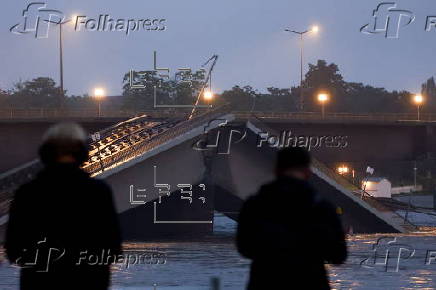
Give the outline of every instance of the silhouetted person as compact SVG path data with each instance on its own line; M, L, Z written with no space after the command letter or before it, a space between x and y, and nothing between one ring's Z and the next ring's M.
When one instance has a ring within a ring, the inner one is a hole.
M298 147L284 149L278 153L276 167L277 180L262 186L259 192L245 202L240 212L237 236L237 246L240 253L244 256L252 260L250 278L248 289L299 289L311 290L316 289L330 289L324 263L342 264L346 259L347 253L345 239L341 223L333 206L319 197L307 181L311 175L310 163L311 159L309 153L304 149Z
M110 264L115 261L114 255L121 254L121 243L119 226L110 187L100 180L93 179L79 167L87 158L86 136L82 128L74 124L60 124L48 129L39 152L45 167L34 180L20 187L15 194L10 210L5 245L7 256L11 263L15 263L22 267L20 281L21 289L108 289L110 282Z

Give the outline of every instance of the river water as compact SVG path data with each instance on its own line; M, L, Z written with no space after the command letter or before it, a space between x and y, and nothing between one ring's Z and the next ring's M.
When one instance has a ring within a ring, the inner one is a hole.
M143 289L170 290L176 289L191 290L210 289L211 278L217 277L220 281L221 289L244 289L248 277L249 261L241 257L237 252L234 245L234 232L237 224L218 213L215 218L215 234L200 241L192 242L127 243L124 245L128 253L145 252L161 253L160 260L155 264L146 263L124 264L118 264L113 267L113 289L126 289L130 290ZM436 289L436 283L432 280L436 279L436 233L404 235L354 235L348 238L349 257L345 265L328 267L332 289ZM2 256L2 262L0 266L0 289L18 289L18 269L9 265Z

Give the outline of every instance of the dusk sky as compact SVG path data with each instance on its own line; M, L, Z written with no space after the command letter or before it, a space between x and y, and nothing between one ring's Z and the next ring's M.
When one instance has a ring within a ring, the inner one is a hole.
M315 24L321 28L317 35L307 35L305 42L305 70L308 62L313 63L318 59L336 63L346 81L360 82L389 89L420 91L421 84L430 77L436 75L436 28L425 32L426 17L436 15L436 4L435 0L405 1L396 1L398 9L410 10L417 16L414 22L402 28L398 39L386 39L383 34L366 35L359 31L362 26L372 22L372 12L382 1L366 0L362 1L348 0L304 0L299 1L279 0L266 1L254 0L222 0L218 1L202 0L171 0L149 1L140 0L118 1L46 1L48 9L61 10L69 19L74 13L96 19L101 14L108 14L115 19L134 19L161 18L166 19L166 31L135 31L128 35L115 31L74 31L73 25L64 25L64 83L68 94L91 94L93 87L100 86L106 88L108 95L121 95L123 75L130 69L139 70L151 70L153 66L153 50L158 52L158 66L171 68L171 76L181 67L196 69L215 53L219 58L213 77L213 87L218 91L229 89L234 85L250 85L263 92L269 86L283 88L299 84L299 46L298 37L282 31L287 27L297 30L303 30ZM22 21L22 11L31 2L18 0L3 0L0 22L0 63L3 72L0 76L0 89L10 89L17 80L28 80L41 76L49 76L59 81L58 28L53 25L47 39L37 39L31 34L18 35L8 31L12 26Z

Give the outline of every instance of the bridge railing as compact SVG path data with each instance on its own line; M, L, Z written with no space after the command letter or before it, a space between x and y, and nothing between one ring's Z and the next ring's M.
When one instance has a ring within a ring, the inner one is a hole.
M340 185L350 191L355 195L360 197L364 201L372 207L376 209L381 212L389 212L393 213L397 220L402 219L403 221L403 226L408 228L409 232L417 229L417 226L412 223L408 220L404 218L394 210L393 210L381 202L364 190L359 188L347 179L330 168L323 163L313 158L312 165L332 179Z
M211 120L227 112L229 110L225 105L212 111L203 113L194 117L190 120L184 121L179 123L172 128L158 134L150 139L147 139L137 143L136 144L103 159L101 163L97 161L92 163L84 168L88 173L94 174L101 171L101 165L106 169L127 161L170 140L187 132L200 125L208 120ZM42 165L39 160L35 160L0 175L0 202L1 202L9 198L16 187L32 179L42 167Z
M391 212L398 219L403 219L400 215L383 204L376 199L367 192L359 188L346 178L338 173L334 170L315 158L312 157L312 166L321 172L334 181L342 187L347 190L367 203L367 204L381 212ZM270 132L274 132L274 130L264 123L263 124L262 119L255 115L250 115L250 122L260 129L266 131ZM411 231L416 229L416 226L409 221L404 219L404 225L402 226L408 227ZM237 117L237 115L234 116Z
M98 118L98 110L92 110L88 109L80 110L70 110L50 109L46 109L42 108L40 109L4 109L0 110L0 119L39 119L62 118ZM101 117L108 118L121 118L134 116L136 113L135 111L115 110L108 111L101 111Z
M333 169L330 168L323 163L314 158L312 158L312 165L323 172L325 174L332 179L338 183L338 184L351 191L357 191L360 189L359 188L340 175L336 173Z
M50 109L39 108L35 109L0 109L0 120L5 120L48 119L57 119L80 118L129 118L140 115L146 115L160 117L181 117L186 116L187 112L179 110L166 109L156 110L143 110L145 111L134 110L102 109L99 117L99 113L97 109L63 109L65 110L57 109Z
M235 114L238 118L247 119L254 115L263 119L279 119L302 120L335 120L339 121L343 120L360 121L417 121L417 113L342 113L326 112L324 118L320 112L282 112L260 111L234 111L228 106L228 112ZM67 109L63 110L55 109L47 109L40 108L36 109L0 109L0 120L29 119L42 119L89 118L98 118L98 110L88 109L79 110L75 109ZM101 111L101 118L129 118L140 115L147 115L155 117L181 117L186 116L187 112L179 110L169 109L141 111L131 110L106 109ZM422 113L420 116L420 121L436 121L436 114Z
M201 114L189 120L178 123L173 127L149 139L143 140L125 149L107 157L101 160L101 162L96 162L84 168L88 172L95 175L102 172L102 168L105 170L117 166L143 154L148 151L188 132L195 128L228 112L228 108L226 105L216 109L213 111Z
M254 116L261 119L279 119L302 120L326 120L333 121L331 120L343 121L347 120L350 121L380 121L384 122L388 121L392 122L401 121L418 121L417 114L405 113L381 113L363 114L341 113L326 113L323 118L322 113L316 112L259 112L261 111L248 112L234 111L233 113L237 118L244 119L249 119ZM420 121L436 121L436 114L421 114L419 120Z
M226 104L212 111L200 113L190 120L184 121L179 123L175 126L147 140L144 140L136 144L103 159L102 162L95 162L84 168L85 171L95 175L102 172L102 164L104 169L115 167L122 163L126 162L152 149L188 132L193 129L228 112L229 110ZM0 216L6 213L13 194L17 187L33 179L43 166L39 160L35 160L0 175Z

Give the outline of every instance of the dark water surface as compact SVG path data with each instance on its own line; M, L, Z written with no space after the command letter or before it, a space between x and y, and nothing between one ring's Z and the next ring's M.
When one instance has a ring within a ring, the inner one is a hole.
M215 234L200 241L133 243L124 244L127 253L133 256L138 253L159 253L159 258L128 264L118 264L113 267L113 289L152 289L167 290L171 289L196 290L210 289L211 278L216 277L220 279L221 289L244 289L248 277L249 261L243 258L237 253L234 242L235 223L218 213L215 218ZM350 254L346 264L338 267L328 266L332 289L435 289L436 265L436 234L414 234L412 235L354 235L348 239ZM2 263L0 267L0 289L18 289L18 269L9 265L2 256ZM372 247L381 238L378 248ZM377 259L373 258L376 252Z

